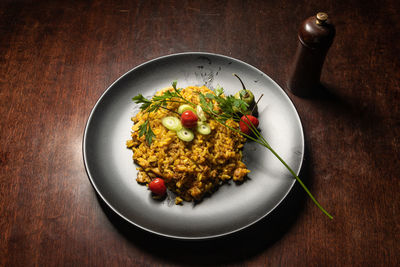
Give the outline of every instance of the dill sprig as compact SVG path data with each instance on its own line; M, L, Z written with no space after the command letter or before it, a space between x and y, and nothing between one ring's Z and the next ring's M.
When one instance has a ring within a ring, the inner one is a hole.
M279 160L299 183L319 209L329 218L333 220L333 216L328 213L315 198L307 187L291 168L276 152L257 129L250 121L246 114L247 121L242 121L252 130L252 135L245 134L238 129L232 127L226 124L227 119L232 119L237 122L241 120L239 113L245 114L245 112L249 106L246 102L231 95L225 96L223 88L218 86L214 91L214 94L208 93L204 94L200 92L195 92L198 94L201 107L205 113L222 125L232 130L265 147ZM166 91L161 95L155 96L150 100L140 94L134 97L133 101L138 104L141 104L140 110L148 113L156 111L160 108L170 110L166 107L168 103L173 102L196 106L196 105L184 98L181 94L182 89L177 88L177 81L172 82L173 91ZM151 129L149 118L148 116L144 123L139 126L139 137L144 135L147 143L150 145L155 135ZM169 111L176 112L171 110Z

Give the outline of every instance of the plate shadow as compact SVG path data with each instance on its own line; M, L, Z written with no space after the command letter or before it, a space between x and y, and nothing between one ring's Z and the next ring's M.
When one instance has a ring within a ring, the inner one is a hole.
M261 220L247 228L225 236L217 238L202 240L182 240L169 238L150 233L135 226L124 220L118 215L98 196L99 203L107 217L119 233L133 245L142 249L153 256L163 261L177 264L192 265L210 265L236 263L255 256L261 253L280 240L284 235L290 231L304 209L305 201L308 199L306 194L299 184L295 183L292 189L284 200L267 216ZM306 148L305 153L305 157L301 171L300 176L311 190L311 172L312 161ZM171 253L171 251L179 251L179 253Z

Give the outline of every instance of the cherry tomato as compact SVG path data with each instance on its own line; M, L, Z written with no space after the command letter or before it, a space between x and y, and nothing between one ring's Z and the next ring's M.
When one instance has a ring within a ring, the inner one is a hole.
M248 126L254 125L255 128L257 128L259 124L259 120L255 117L251 115L244 115L243 117L242 115L240 122L239 121L240 130L244 133L248 135L250 135L251 131L251 128Z
M183 126L187 128L191 128L197 126L197 124L198 118L194 112L190 110L187 110L183 112L181 116L181 122Z
M166 188L164 180L160 178L157 178L153 180L149 183L149 188L152 192L153 193L157 195L162 196L166 193Z

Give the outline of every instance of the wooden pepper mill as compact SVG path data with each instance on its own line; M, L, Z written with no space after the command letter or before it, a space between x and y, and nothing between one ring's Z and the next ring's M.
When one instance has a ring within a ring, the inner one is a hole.
M298 37L299 41L288 83L288 87L291 92L297 96L304 97L312 95L320 87L320 79L322 67L328 50L332 43L335 35L335 28L328 20L328 14L321 12L314 16L310 17L303 22L300 27L298 33Z

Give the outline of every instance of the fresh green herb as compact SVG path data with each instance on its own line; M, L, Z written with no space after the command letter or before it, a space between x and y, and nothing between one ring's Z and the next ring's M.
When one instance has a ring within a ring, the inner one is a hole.
M219 85L217 85L216 89L215 87L215 92L216 96L218 96L219 97L222 93L223 95L223 88Z
M177 81L174 81L172 84L175 91L166 91L161 95L153 96L151 100L147 99L141 93L131 99L137 104L141 104L140 109L144 112L149 113L158 111L161 108L168 110L175 113L179 114L178 112L171 110L166 107L169 102L174 102L183 104L188 103L191 103L182 97L180 93L182 89L176 89ZM144 136L148 145L151 145L153 137L155 137L155 135L151 128L149 119L147 118L143 124L139 126L139 137Z
M260 144L270 150L275 157L285 166L292 175L296 179L312 200L317 206L328 218L333 219L333 216L328 213L315 198L311 193L304 183L302 181L291 168L277 153L269 144L266 140L254 126L253 124L249 125L246 121L244 121L249 127L256 138L254 138L251 136L241 133L244 135L248 138ZM238 130L236 129L230 128L233 130ZM248 121L247 115L245 115L247 119Z
M267 148L287 169L298 182L321 211L331 219L333 218L320 204L311 193L306 186L291 168L277 153L269 144L259 131L250 122L250 126L246 121L244 121L251 130L254 135L249 135L226 124L227 119L232 119L238 122L240 118L237 111L244 113L250 105L240 98L238 99L231 95L227 96L223 96L224 91L222 87L218 86L215 90L215 94L208 93L204 94L197 92L199 96L200 105L204 112L221 124L230 129ZM196 106L181 95L181 89L177 89L177 81L173 81L172 86L175 91L166 91L160 96L154 96L151 101L140 95L133 98L136 104L141 104L141 110L149 113L153 111L157 111L160 107L165 109L168 102L176 102ZM151 129L148 118L143 124L139 126L139 137L145 135L147 143L150 145L153 137L155 136ZM243 82L239 79L243 87L244 86ZM247 115L245 115L248 121L250 121L247 117Z
M149 144L151 144L152 140L155 136L155 135L150 126L149 120L146 120L143 124L139 126L139 137L145 135L146 142Z
M140 94L136 96L131 99L137 104L142 104L140 108L142 110L143 110L147 109L151 104L153 102L147 99L141 94Z
M247 110L248 104L244 101L240 99L236 99L236 98L230 95L225 97L222 96L223 92L224 92L222 87L218 87L219 95L215 94L208 93L204 95L198 91L201 107L208 113L212 113L212 117L221 119L225 122L226 120L231 118L236 121L240 121L236 111L242 111ZM213 101L216 102L216 106L220 109L220 112L217 111L214 106Z
M174 80L172 83L172 87L173 87L176 92L177 90L177 86L176 88L177 84L177 80Z

